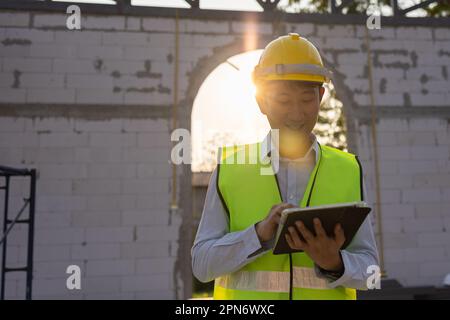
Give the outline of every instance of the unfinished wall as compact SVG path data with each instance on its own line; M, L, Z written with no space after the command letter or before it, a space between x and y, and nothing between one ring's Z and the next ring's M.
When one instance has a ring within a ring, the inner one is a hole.
M189 298L190 282L191 177L188 166L178 167L178 188L179 210L170 211L171 187L170 140L174 77L175 19L164 18L83 15L81 31L66 31L64 14L4 12L0 12L0 165L38 168L34 298ZM375 200L375 183L373 177L373 147L370 132L369 74L373 74L374 84L373 92L377 111L384 251L388 276L398 278L406 285L428 284L436 286L450 269L450 236L449 93L450 28L383 26L380 31L370 31L373 68L372 73L367 66L367 46L364 25L316 25L309 23L294 24L246 23L238 21L180 19L179 98L178 127L190 128L190 110L197 90L208 73L227 58L250 49L261 48L277 34L293 31L307 37L319 47L327 64L336 74L336 88L340 99L344 102L349 131L349 149L362 157L371 203ZM82 268L82 291L68 291L65 286L65 268L75 263ZM19 275L10 275L8 279L8 297L22 297L24 281ZM11 261L22 261L23 249L18 232L11 239ZM252 48L247 47L252 34L257 40ZM19 187L13 192L17 196L23 189Z

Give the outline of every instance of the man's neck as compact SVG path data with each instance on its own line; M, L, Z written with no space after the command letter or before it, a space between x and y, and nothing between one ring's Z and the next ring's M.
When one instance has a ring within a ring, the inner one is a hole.
M314 141L314 137L311 132L308 136L295 134L296 135L290 134L284 134L280 132L279 139L279 153L280 157L289 159L293 160L294 159L303 158L311 147L311 146Z

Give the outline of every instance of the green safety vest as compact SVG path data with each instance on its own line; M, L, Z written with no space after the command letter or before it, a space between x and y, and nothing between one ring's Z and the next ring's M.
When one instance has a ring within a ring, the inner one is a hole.
M317 277L314 270L314 263L304 252L291 254L292 262L292 269L290 269L289 254L275 255L270 250L235 272L221 276L215 279L214 290L214 299L289 299L290 279L290 270L292 274L292 299L296 300L313 299L356 299L356 290L343 287L331 288L327 287L327 280ZM222 156L217 168L217 190L224 206L229 216L229 232L241 231L264 219L273 205L281 203L282 199L277 180L270 163L263 164L257 156L256 162L253 155L249 157L249 150L257 150L258 154L262 143L222 148ZM357 201L363 200L362 179L362 170L357 156L337 149L319 144L319 157L310 177L299 207L312 206ZM262 170L269 170L270 174L261 174Z

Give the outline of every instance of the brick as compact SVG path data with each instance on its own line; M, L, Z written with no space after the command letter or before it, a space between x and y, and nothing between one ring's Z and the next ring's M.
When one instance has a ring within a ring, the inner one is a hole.
M126 29L129 30L136 31L141 29L141 23L142 25L141 18L133 17L127 17L126 20Z
M85 210L87 201L85 197L73 196L65 196L41 195L37 200L37 209L42 211L49 212L65 212L73 210Z
M18 103L25 102L26 100L26 90L24 89L1 88L2 94L0 98L1 103L2 102L13 103Z
M37 147L31 148L25 148L23 151L23 160L27 163L52 164L62 164L71 163L73 158L73 151L71 148ZM65 191L63 189L58 192Z
M396 140L398 144L403 145L408 145L412 146L423 145L429 146L435 144L436 140L435 134L432 132L400 132L396 134Z
M33 26L37 28L59 28L63 29L67 31L66 23L67 19L68 16L64 14L34 14L33 17Z
M352 25L338 25L332 26L321 25L317 26L317 36L322 37L354 37L355 35L355 27Z
M109 104L122 105L124 101L124 97L123 93L119 92L117 93L110 89L76 89L76 103L82 104L86 103L99 104Z
M379 149L379 156L381 160L407 160L411 158L411 148L406 146L394 146L396 147L388 146L380 146Z
M136 275L149 275L160 274L173 273L174 270L175 258L171 257L167 257L163 258L141 259L136 261Z
M313 34L314 32L314 24L310 23L286 23L286 30L288 30L288 32L293 32L298 33L303 37L305 37Z
M75 103L75 89L51 89L41 88L39 89L27 89L26 101L30 103Z
M229 33L229 26L228 22L220 22L211 20L207 21L191 20L180 20L180 32L193 33L225 33L225 34ZM244 26L237 22L232 22L232 30L238 32L245 28ZM257 29L254 30L258 32L267 31L267 27L260 24L259 23ZM265 24L269 26L269 24Z
M38 245L61 244L74 244L81 243L84 239L84 234L85 230L81 228L64 228L52 229L49 228L45 229L37 229L35 233L35 243Z
M431 173L438 172L438 167L436 166L436 162L431 160L409 160L411 161L404 162L400 165L399 166L399 173L402 174L427 173Z
M5 27L28 27L30 22L30 15L29 13L25 13L13 12L14 13L6 12L0 12L0 26Z
M125 148L123 155L123 160L127 162L136 163L149 163L147 162L156 163L169 163L170 157L170 149L164 148L154 148L150 149L134 148Z
M443 203L420 203L415 205L415 216L418 218L427 218L434 217L434 218L443 216L444 212L445 212Z
M384 204L381 206L382 212L383 217L386 217L386 219L397 218L413 218L414 216L414 207L412 204L394 203L392 204Z
M102 227L96 228L85 228L86 236L86 240L88 244L93 243L116 243L131 242L133 238L133 228L129 227L108 227L110 228Z
M403 223L404 223L404 229L406 233L412 233L431 232L435 231L436 232L442 231L443 227L442 220L441 218L422 218L418 219L405 219Z
M123 48L119 46L109 46L89 45L87 46L83 46L78 48L77 57L81 58L96 59L94 58L105 59L119 59L123 58Z
M61 44L71 44L75 43L81 46L88 45L97 45L101 42L101 38L102 32L96 32L88 31L81 29L83 30L74 30L54 31L55 37L55 42Z
M169 257L169 241L164 241L156 240L149 243L124 243L120 244L121 248L121 258L127 259L128 258L141 258L164 257Z
M100 195L98 196L88 196L87 203L87 209L94 211L129 210L136 208L136 195L126 195L112 196L108 195L104 196Z
M144 164L138 164L137 167L137 177L144 178L168 178L170 177L172 172L171 173L172 167L168 164L154 164L151 166Z
M123 127L124 131L129 132L168 132L168 126L169 122L167 120L163 119L154 120L150 119L123 119Z
M163 192L168 192L168 179L127 179L122 181L122 194L143 194Z
M382 226L382 230L383 234L396 233L402 233L403 231L403 220L405 219L399 218L394 218L390 216L389 216L383 212Z
M94 16L88 16L81 19L81 29L89 29L110 30L123 30L125 27L125 17L121 16L110 16L106 17Z
M371 39L394 39L396 35L395 34L395 28L382 25L381 29L376 29L368 30L371 37ZM356 33L356 37L359 38L365 38L366 36L366 29L367 29L366 25L362 26L355 25Z
M84 133L40 133L39 136L39 147L80 147L87 146L89 142L89 138L88 134Z
M416 187L450 187L450 174L418 174L413 177L413 186Z
M387 248L401 248L416 247L418 242L416 234L402 234L398 233L400 234L387 234L383 235L383 239L384 247Z
M411 159L423 160L442 159L448 159L449 155L449 150L448 146L415 146L411 148Z
M19 133L11 132L5 132L0 135L0 147L14 147L18 146L25 147L29 147L38 146L38 138L35 134L23 132Z
M444 80L442 76L442 71L440 67L435 66L431 66L427 67L423 66L419 68L411 68L408 70L406 70L406 79L409 80L415 80L415 79L419 80L425 76L429 79L432 80Z
M129 275L134 273L135 264L133 260L89 260L86 265L86 275L90 277L95 276L114 276Z
M95 65L94 61L85 59L80 60L76 59L53 58L53 63L52 67L53 73L63 73L78 74L78 73L87 74L85 73L91 74L96 73Z
M14 39L27 40L31 43L49 43L54 42L54 31L49 31L32 29L22 28L8 28L5 32L5 38L10 39Z
M448 275L448 271L450 268L450 262L446 261L443 261L439 262L429 262L421 263L420 266L420 275L425 276L440 276L443 278L447 273Z
M166 290L170 289L172 274L162 274L160 275L152 275L146 276L142 275L136 276L125 276L121 278L121 286L122 290L126 292L129 291L140 292L138 291L159 290Z
M167 32L171 33L175 31L175 20L173 19L161 18L156 18L144 17L146 18L142 18L142 29L146 31L158 31Z
M3 46L2 49L1 56L4 57L10 57L14 58L21 57L29 57L31 54L31 45L12 45L10 46Z
M170 218L168 213L163 211L157 212L150 212L149 210L143 211L131 211L127 210L122 213L122 226L151 226L158 225L165 226L169 224L169 220Z
M112 32L102 32L102 44L107 45L123 45L121 46L130 45L147 45L150 41L151 37L152 36L146 33L128 32L118 32L116 31ZM160 46L167 45L160 42Z
M126 178L128 179L133 178L137 178L137 170L135 164L97 164L89 164L88 171L88 176L92 178L108 178L112 179L117 178Z
M39 184L39 190L42 194L51 195L70 195L72 191L72 181L69 179L40 179Z
M447 28L434 28L434 34L436 39L439 40L446 40L450 39L450 30Z
M23 150L20 148L13 148L8 147L4 148L0 148L0 162L1 162L5 165L14 166L19 163L22 163L23 159Z
M25 73L20 76L20 83L21 87L32 88L64 88L64 77L61 75L57 75L49 73Z
M35 224L36 228L65 228L71 226L71 216L69 212L52 212L48 213L44 212L39 212L38 218ZM56 191L55 193L44 193L51 196L53 195L57 195ZM44 192L40 186L39 184L39 190L43 195ZM67 195L66 193L61 195Z
M423 132L421 131L433 131L437 131L441 132L446 130L447 126L446 120L442 119L430 119L424 118L426 119L410 119L409 125L411 130Z
M76 75L70 75L70 73L67 77L67 87L70 88L96 89L110 89L112 94L113 83L113 79L109 76L105 75L80 75L82 74Z
M401 189L406 188L411 188L413 185L413 177L408 175L384 175L380 177L382 188L390 189L392 188L396 189L401 188Z
M404 104L404 99L403 94L392 94L386 93L382 94L378 92L376 92L374 96L376 106L403 106Z
M120 291L120 278L115 276L106 276L102 275L97 277L87 275L87 276L83 278L82 283L82 290L86 295L86 299L99 299L95 297L101 293L110 295L111 296L118 296Z
M350 65L354 64L359 66L364 64L367 63L367 56L361 53L340 53L342 54L338 54L337 60L339 65L343 64L346 65Z
M72 212L72 226L77 227L121 227L121 215L118 211L116 212Z
M136 146L136 135L133 133L90 133L90 146L95 147L132 147Z
M18 118L6 117L4 118L0 118L0 132L20 132L24 131L25 126L25 122L23 118Z
M432 30L431 28L419 27L397 27L396 30L396 37L399 39L409 39L413 40L422 39L432 39Z
M152 226L148 227L137 227L137 242L149 242L157 240L161 241L162 240L176 240L179 236L178 231L179 233L178 227L174 227L170 226L166 227L156 226Z
M38 245L34 247L34 261L40 262L61 261L66 261L70 260L70 251L68 245Z
M25 131L42 132L50 132L54 133L59 132L72 132L74 128L74 119L64 118L56 118L37 118L27 119L25 123ZM64 136L61 137L65 138Z
M139 71L145 71L145 62L141 60L137 61L133 61L121 59L103 59L103 63L102 68L104 68L103 72L110 74L115 71L120 73L121 77L124 75L135 75Z
M39 166L40 176L42 178L55 178L59 179L80 178L87 178L87 167L82 164L43 164Z
M420 247L436 247L446 245L450 242L450 233L448 232L432 232L428 233L422 233L418 234L418 243Z
M73 181L73 195L110 195L119 194L121 185L120 180L114 179L85 179L81 180L77 179Z
M34 58L16 58L10 57L12 58L5 57L3 61L3 71L10 71L19 70L22 72L50 72L52 68L52 59Z
M407 203L420 203L439 202L441 199L440 193L439 189L435 188L417 188L415 189L406 189L402 190L402 202Z
M164 209L168 210L169 206L169 194L167 193L151 193L153 194L142 195L142 196L138 195L136 199L136 209L142 210L143 209Z
M41 57L44 58L75 58L77 55L77 47L73 44L36 44L32 43L29 47L30 56L37 58Z

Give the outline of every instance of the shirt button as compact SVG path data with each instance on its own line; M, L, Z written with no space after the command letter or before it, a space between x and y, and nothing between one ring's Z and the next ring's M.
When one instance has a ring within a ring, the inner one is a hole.
M295 197L292 195L290 195L289 198L291 200Z

